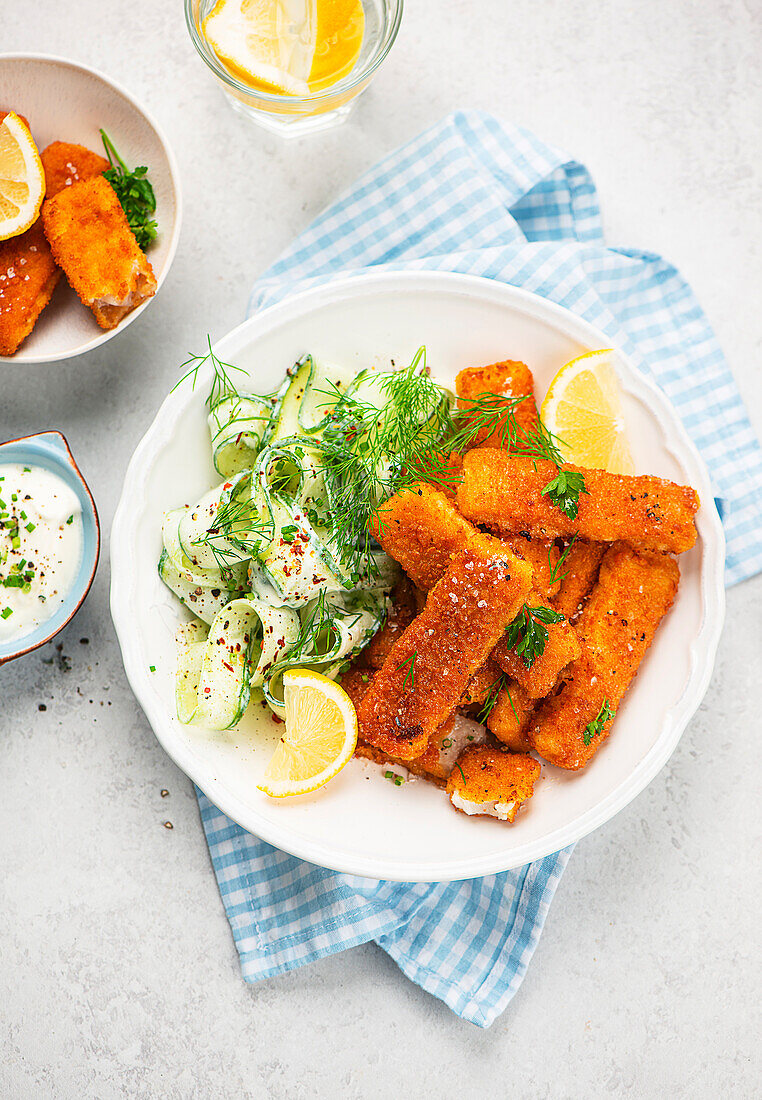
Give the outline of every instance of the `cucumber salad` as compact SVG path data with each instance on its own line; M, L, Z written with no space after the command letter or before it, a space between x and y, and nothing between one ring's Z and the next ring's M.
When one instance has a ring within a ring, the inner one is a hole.
M202 364L210 359L214 374L208 406L213 465L222 480L194 504L170 511L164 518L159 576L194 616L178 630L177 714L181 721L223 731L237 724L252 699L266 702L276 715L283 717L282 673L290 667L311 668L334 680L383 624L399 569L367 532L367 522L381 503L410 479L417 460L431 455L449 425L454 396L429 378L422 348L407 369L352 371L305 356L290 369L280 390L265 397L238 391L232 372L246 373L217 359L210 350L183 378L195 381Z

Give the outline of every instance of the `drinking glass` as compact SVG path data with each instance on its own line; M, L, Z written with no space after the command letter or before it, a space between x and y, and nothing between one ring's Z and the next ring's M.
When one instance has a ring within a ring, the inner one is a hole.
M403 0L361 0L365 18L363 42L355 64L348 74L329 87L304 95L268 92L245 82L229 70L208 43L202 31L203 20L214 5L215 0L185 0L186 22L193 42L199 54L220 84L232 107L266 130L290 137L323 130L343 122L351 111L355 100L368 85L394 43L402 19Z

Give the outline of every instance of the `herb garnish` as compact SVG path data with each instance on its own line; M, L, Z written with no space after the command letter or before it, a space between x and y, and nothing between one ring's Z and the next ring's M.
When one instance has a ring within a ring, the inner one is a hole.
M361 401L336 389L327 393L329 412L322 426L322 438L314 444L320 449L333 517L332 543L348 571L357 576L372 567L372 552L375 544L368 528L384 501L407 484L421 479L439 482L443 475L442 463L432 458L450 423L451 396L430 379L426 371L425 350L422 346L407 369L387 371L379 375L377 384L386 401L380 409L377 404Z
M604 699L603 703L599 712L595 719L591 722L587 724L583 733L583 741L585 746L589 746L593 739L602 733L606 723L615 717L616 711L612 710L607 699Z
M551 547L548 548L548 561L549 571L548 588L555 584L556 580L563 581L568 575L568 570L562 573L560 571L569 553L577 539L577 534L575 534L558 559L554 566L552 565L550 557L551 553Z
M564 461L559 446L562 441L544 425L538 416L536 426L518 423L515 410L529 397L506 398L491 394L484 394L474 399L459 399L458 408L453 418L453 434L447 445L462 454L483 430L492 435L499 430L502 449L517 457L528 457L546 460L554 464L559 472L542 490L542 495L548 495L551 502L572 519L576 518L580 492L587 492L582 472L563 469Z
M408 659L397 666L396 671L400 671L404 668L408 668L402 684L402 690L404 691L409 678L411 690L414 690L415 682L415 677L414 670L415 664L418 654L415 650Z
M501 673L491 687L482 707L482 709L478 712L476 720L485 726L497 702L500 691L507 685L508 679L505 673Z
M192 388L194 388L201 368L207 361L211 362L213 373L212 385L206 403L211 410L223 397L230 395L236 395L238 391L228 371L237 371L246 374L244 368L231 364L222 362L212 350L211 337L207 334L208 351L203 356L190 353L179 369L189 368L176 383L171 392L175 391L188 378L192 378Z
M558 623L564 619L563 615L550 608L542 606L532 607L525 603L514 620L509 625L506 631L507 645L520 657L527 668L531 668L536 658L544 652L548 639L548 632L544 624Z
M541 495L548 495L549 499L571 520L577 518L580 492L589 493L585 486L584 476L580 471L566 470L559 468L557 476L547 483L541 491Z
M325 588L321 588L319 592L315 606L305 620L301 627L300 632L289 654L289 660L293 662L306 656L307 658L325 654L330 650L337 632L331 610L326 598L327 593Z
M155 213L156 205L155 193L151 184L147 178L147 167L142 166L130 171L119 155L107 134L102 128L100 132L106 154L111 166L102 174L113 188L126 216L131 230L140 248L144 251L155 240L157 233L157 222L150 217Z

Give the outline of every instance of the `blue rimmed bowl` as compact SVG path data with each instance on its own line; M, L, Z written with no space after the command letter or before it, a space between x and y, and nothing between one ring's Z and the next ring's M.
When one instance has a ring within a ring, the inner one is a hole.
M19 638L0 644L0 664L21 656L48 642L70 622L87 596L96 572L100 549L100 530L97 510L91 493L79 469L63 434L53 429L0 444L0 464L15 463L41 467L60 477L78 497L81 506L83 529L83 552L79 569L67 599L52 617L33 630Z

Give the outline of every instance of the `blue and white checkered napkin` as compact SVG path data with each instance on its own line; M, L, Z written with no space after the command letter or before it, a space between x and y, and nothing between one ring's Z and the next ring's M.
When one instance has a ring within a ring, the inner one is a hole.
M668 394L711 471L727 538L727 584L733 584L762 569L762 456L733 379L702 310L677 270L656 254L605 246L596 191L586 168L526 131L477 112L457 112L386 158L313 223L255 286L250 312L335 276L378 267L448 270L486 276L529 289L567 307L605 331ZM385 949L408 976L464 1018L485 1028L503 1011L520 984L537 943L551 901L571 848L512 872L450 884L401 884L336 873L305 863L271 847L233 824L199 792L202 817L218 882L240 955L244 979L253 982L372 939Z

